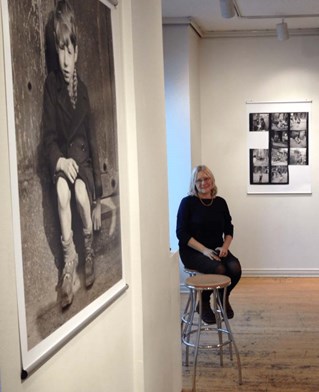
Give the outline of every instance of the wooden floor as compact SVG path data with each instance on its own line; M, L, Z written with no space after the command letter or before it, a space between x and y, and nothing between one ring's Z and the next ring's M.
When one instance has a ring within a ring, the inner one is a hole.
M236 315L230 322L240 354L242 365L243 384L238 386L238 375L235 358L231 363L227 350L224 360L224 367L220 367L218 355L211 351L200 351L198 358L196 392L232 392L236 391L253 392L319 392L319 278L247 278L242 279L232 294L230 299ZM183 392L191 392L192 378L192 361L189 367L183 366ZM182 294L182 309L187 297L187 294ZM185 350L183 346L183 361L185 356Z

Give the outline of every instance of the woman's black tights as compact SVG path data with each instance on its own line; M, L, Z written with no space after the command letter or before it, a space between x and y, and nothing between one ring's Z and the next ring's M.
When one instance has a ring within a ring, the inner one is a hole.
M198 252L194 252L191 258L187 257L187 261L181 253L182 260L186 268L194 269L201 273L210 274L219 274L228 276L231 280L231 284L227 289L227 297L230 293L232 291L239 281L241 277L241 266L239 260L230 252L228 252L228 255L220 261L216 260L212 260ZM212 291L206 290L203 291L202 300L205 302L209 302Z

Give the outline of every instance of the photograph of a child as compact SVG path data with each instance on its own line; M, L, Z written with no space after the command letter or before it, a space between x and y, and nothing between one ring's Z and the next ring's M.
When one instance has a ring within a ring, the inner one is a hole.
M252 170L252 183L254 184L258 184L269 183L269 170L268 166L254 166Z
M270 119L271 127L270 125L271 130L276 131L276 130L280 131L284 130L288 130L289 114L287 113L271 113L270 115L271 121Z
M8 3L14 105L17 170L18 183L24 299L28 349L32 349L115 285L123 278L121 240L116 98L111 9L99 0L64 0L38 1L36 8L29 2L10 0Z
M58 212L61 229L61 242L63 250L64 265L61 278L61 304L62 308L72 304L77 278L78 255L73 240L71 200L73 196L83 227L84 253L84 271L86 287L90 287L95 280L93 243L93 229L99 230L101 226L101 206L102 186L96 136L90 122L90 107L87 89L77 73L76 65L78 53L77 30L74 11L68 0L62 0L57 2L53 20L55 45L58 57L58 69L50 73L46 79L44 91L43 122L44 142L46 154L48 158L52 180L56 187Z
M280 166L284 165L284 166L288 165L288 148L273 148L275 149L271 149L271 165L274 166Z
M269 150L267 149L252 149L251 148L250 153L252 160L252 162L254 167L261 166L268 166L269 162Z
M288 131L275 131L271 130L270 133L270 144L272 148L275 148L288 147L289 138L288 135Z
M306 112L293 112L295 113L290 113L290 130L296 130L303 131L307 130L308 126L308 113Z
M251 132L268 131L269 129L269 114L267 113L251 113L250 116L250 130Z
M305 130L299 131L295 130L291 130L293 131L290 131L290 147L293 148L307 148L307 131Z
M305 148L292 148L290 149L289 164L292 165L306 165L308 164L307 159L307 149Z
M279 165L281 166L272 166L271 169L271 183L274 184L288 184L289 182L288 173L289 175L288 166L284 165Z

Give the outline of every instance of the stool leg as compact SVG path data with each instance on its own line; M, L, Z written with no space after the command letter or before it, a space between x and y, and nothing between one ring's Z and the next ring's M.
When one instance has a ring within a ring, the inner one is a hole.
M187 318L189 310L189 308L191 304L191 291L189 288L189 293L187 302L181 318L181 334L183 337L187 324Z
M183 344L185 341L189 341L188 332L190 323L190 319L192 308L192 293L191 289L189 289L189 293L187 303L184 310L181 320L181 339ZM188 366L188 345L186 345L186 356L185 365Z
M223 309L226 314L227 320L228 320L226 305L227 292L227 288L224 288L223 293L222 301L220 297L219 298L219 299L222 304ZM229 347L230 360L232 361L233 359L232 342L231 338L230 340ZM226 325L226 330L228 330L227 326ZM223 319L224 321L224 316ZM225 324L225 321L224 322Z
M197 290L199 307L199 314L198 327L196 337L195 347L194 356L193 375L193 379L192 392L196 392L196 378L197 364L197 360L199 347L200 337L202 325L202 290Z
M186 347L185 350L185 366L189 366L189 347L191 332L192 327L194 324L194 318L196 303L196 294L195 290L191 289L190 290L190 307L187 318L186 325L184 332L184 336L183 336Z
M237 361L239 381L240 386L242 383L242 378L241 363L238 349L232 332L225 308L226 296L226 290L224 290L223 303L223 307L222 305L221 310L223 318L230 340L230 345L233 345Z
M216 319L216 324L219 342L220 365L223 366L223 341L222 322L222 318L221 316L222 314L220 310L219 295L219 291L218 289L214 289L213 294L213 301L214 311Z
M185 366L189 366L189 347L192 325L193 327L193 321L196 304L195 291L189 288L189 294L187 302L183 313L181 319L181 337L182 343L184 343L186 347L185 354ZM191 277L196 275L195 271L184 271Z

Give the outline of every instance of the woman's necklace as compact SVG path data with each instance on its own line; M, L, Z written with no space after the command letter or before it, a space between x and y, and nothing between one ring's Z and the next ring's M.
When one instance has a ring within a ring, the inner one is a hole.
M212 205L213 203L213 199L214 201L213 197L208 203L205 203L204 200L206 200L199 197L199 199L202 205L205 205L203 206L208 207Z

